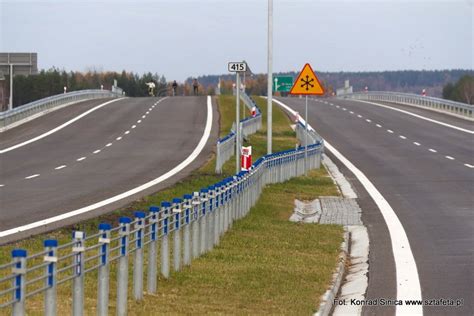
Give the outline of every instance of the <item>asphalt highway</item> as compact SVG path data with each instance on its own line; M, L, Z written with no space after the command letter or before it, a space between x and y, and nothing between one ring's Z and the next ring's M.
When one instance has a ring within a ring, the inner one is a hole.
M201 141L208 118L207 97L173 97L164 99L154 98L127 98L116 101L99 108L69 125L41 139L12 150L7 149L46 132L109 100L96 100L79 103L54 112L2 133L0 150L8 150L1 154L0 183L0 232L82 208L140 186L165 174L190 156ZM214 112L211 121L212 130L201 153L186 167L168 179L150 187L86 213L39 229L44 231L113 210L147 194L154 192L182 178L207 159L217 138L217 116ZM2 242L26 236L25 234L3 238ZM38 232L37 228L28 233ZM211 112L217 111L213 105Z
M463 305L459 307L423 306L423 312L427 315L474 315L474 135L470 133L415 117L401 112L362 102L334 99L311 99L309 103L309 124L325 139L362 171L382 194L396 213L407 235L417 267L423 300L446 299L461 299ZM397 294L396 273L389 232L380 211L364 188L350 171L338 161L334 160L356 189L363 212L362 218L369 231L370 242L368 299L386 298L395 299ZM386 103L374 102L407 111L457 127L474 131L474 123L434 112ZM364 315L393 315L396 307L367 306L363 310ZM304 114L304 99L292 98L278 98L299 113Z

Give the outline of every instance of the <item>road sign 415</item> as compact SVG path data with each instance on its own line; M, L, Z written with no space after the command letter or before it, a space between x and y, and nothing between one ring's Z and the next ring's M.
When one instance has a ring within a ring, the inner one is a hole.
M244 72L247 70L247 66L245 62L229 62L228 65L228 71L231 72Z

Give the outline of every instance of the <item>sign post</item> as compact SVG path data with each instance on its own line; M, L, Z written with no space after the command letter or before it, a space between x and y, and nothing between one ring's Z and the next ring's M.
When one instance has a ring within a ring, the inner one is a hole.
M305 167L305 175L307 175L308 171L307 153L308 141L308 95L324 95L324 89L318 79L316 75L308 62L303 68L294 83L289 93L289 94L294 95L305 95L305 155L304 163Z
M247 69L247 64L244 62L228 62L228 72L236 72L236 125L235 123L236 129L236 146L235 150L236 160L236 173L240 172L240 157L241 149L240 151L241 143L240 118L240 72L245 72Z

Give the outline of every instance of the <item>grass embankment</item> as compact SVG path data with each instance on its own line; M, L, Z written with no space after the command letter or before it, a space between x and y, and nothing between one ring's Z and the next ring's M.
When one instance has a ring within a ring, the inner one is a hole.
M231 314L310 314L319 303L319 298L330 282L332 272L336 263L342 238L341 226L301 224L292 223L287 220L292 212L294 198L309 200L321 196L338 194L333 183L323 168L310 172L308 177L296 178L281 184L270 185L266 188L257 204L245 218L236 222L230 231L226 233L217 247L205 255L193 261L191 266L171 275L170 280L158 279L158 295L145 295L144 301L136 302L131 297L132 282L129 282L129 310L131 314L158 314L165 313L190 314L218 313ZM216 182L235 171L235 159L230 159L223 168L224 175L214 175L215 159L205 165L177 184L133 204L129 209L147 209L151 205L194 191ZM293 148L296 141L295 135L289 126L289 119L274 105L273 118L273 150L277 151ZM256 98L263 113L263 129L250 137L247 143L252 145L255 159L266 153L266 100ZM227 134L235 116L235 98L222 95L219 99L219 107L221 114L221 135ZM36 252L42 250L42 241L47 236L38 236L0 249L0 264L9 261L10 249L20 247ZM86 314L95 314L97 273L86 274ZM58 289L58 313L69 313L71 306L71 287L69 282ZM110 312L115 313L116 288L115 265L111 265ZM41 295L29 300L28 305L30 311L41 311L43 304ZM70 241L70 229L63 229L48 235L65 242ZM79 228L95 233L98 220L82 223ZM125 210L103 218L112 220L119 214L130 214Z

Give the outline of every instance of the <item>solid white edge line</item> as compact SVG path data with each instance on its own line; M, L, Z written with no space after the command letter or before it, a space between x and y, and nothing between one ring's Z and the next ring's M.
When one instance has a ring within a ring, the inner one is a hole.
M397 293L397 300L422 300L421 290L417 267L410 245L407 235L398 217L390 205L369 179L334 147L325 140L324 143L326 148L332 152L357 178L367 191L378 207L384 219L389 231L395 264ZM400 306L396 306L396 313L400 315L414 314L423 315L423 306L404 305ZM279 100L273 99L273 101L287 110L294 115L297 113ZM308 126L310 130L314 130L312 127Z
M352 100L351 98L351 101L356 101L366 103L385 108L400 112L409 115L428 121L437 124L454 129L471 134L474 134L474 130L470 130L466 129L446 123L429 118L407 111L377 103L367 101L359 100Z
M57 167L56 166L55 170L59 170L62 169L66 167L66 165L62 165Z
M190 155L178 165L169 171L157 178L123 193L85 207L46 219L25 225L0 232L0 238L46 225L79 215L91 211L135 194L147 189L167 179L181 171L197 158L204 148L210 136L213 118L211 97L209 95L207 101L207 118L205 128L202 136L198 144Z
M64 128L80 119L85 116L111 103L124 99L125 98L119 98L117 99L111 100L101 104L83 113L55 128L38 136L23 142L7 148L3 149L0 150L0 154L2 154L21 147L41 139L50 135Z
M28 176L23 179L30 179L35 178L40 176L40 174L35 174Z

